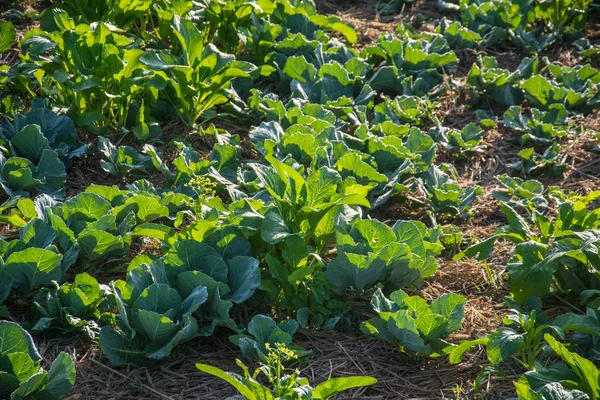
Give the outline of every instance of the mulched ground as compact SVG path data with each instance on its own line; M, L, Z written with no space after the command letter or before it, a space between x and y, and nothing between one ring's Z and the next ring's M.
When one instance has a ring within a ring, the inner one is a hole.
M300 369L313 382L318 382L329 376L370 375L379 379L379 383L372 387L348 392L338 399L453 399L474 398L473 385L486 360L485 353L480 351L467 355L461 364L452 367L445 358L429 360L412 360L402 355L390 345L351 333L300 331L297 336L298 344L313 350L308 363ZM96 344L78 340L57 342L38 338L41 355L51 361L59 351L68 351L77 363L77 382L70 399L223 399L236 394L227 384L199 372L194 365L199 362L214 365L226 370L239 372L234 359L242 357L236 347L227 341L227 331L212 337L197 339L177 348L173 355L156 366L140 368L111 366ZM489 269L474 261L444 261L436 275L428 280L417 293L430 301L449 291L468 298L463 327L449 339L454 341L477 338L493 331L498 327L506 310L502 305L502 298L508 294L505 270L507 261L512 255L510 246L500 243L488 264ZM501 127L488 132L484 140L487 150L478 157L464 161L454 160L450 155L441 153L437 159L453 163L457 168L462 185L478 184L484 189L474 208L474 218L468 221L446 221L456 225L467 239L489 237L505 220L491 194L498 186L494 177L507 171L507 165L517 159L520 148L505 141L511 133ZM422 0L405 6L396 16L378 15L377 1L334 1L318 0L319 12L336 14L358 28L361 47L373 43L380 35L393 32L400 21L426 30L425 18L439 19L443 16L433 5L433 1ZM545 183L585 193L600 187L600 159L588 151L599 143L592 133L600 130L600 112L579 121L588 133L561 144L561 151L570 168L562 179L540 179ZM439 100L438 116L443 117L446 126L461 128L474 120L474 108L470 107L470 93L465 84L466 76L478 54L474 51L462 51L458 55L461 60L456 73L448 83L451 91ZM70 194L75 194L92 183L123 185L125 181L110 177L98 168L98 157L92 156L77 161L69 175ZM502 399L514 396L512 382L502 379L491 382L484 380L480 382L481 394L485 399ZM415 211L391 202L373 214L380 220L415 219ZM568 48L558 45L544 53L552 60L571 65L581 62ZM498 57L502 67L514 69L523 57L513 51L487 52ZM16 2L0 0L0 11L17 6L23 11L36 8L36 1ZM248 127L233 126L227 121L213 121L218 126L245 136ZM496 115L501 115L506 108L485 102L476 106ZM590 37L600 38L600 23L591 25ZM6 55L2 62L13 63L18 58L17 51ZM166 130L170 138L176 136L181 128L174 126ZM508 365L508 377L514 377L521 372ZM21 34L32 26L22 21L18 26ZM365 307L364 300L357 299L358 307ZM250 147L246 156L253 157Z

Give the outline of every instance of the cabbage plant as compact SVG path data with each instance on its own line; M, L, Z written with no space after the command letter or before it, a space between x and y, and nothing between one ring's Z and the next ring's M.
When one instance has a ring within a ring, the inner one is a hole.
M42 359L36 348L30 335L16 323L5 321L0 321L0 397L13 400L28 399L39 399L56 400L66 397L75 383L76 372L72 359L68 354L61 352L51 365L49 370L45 370L40 366Z

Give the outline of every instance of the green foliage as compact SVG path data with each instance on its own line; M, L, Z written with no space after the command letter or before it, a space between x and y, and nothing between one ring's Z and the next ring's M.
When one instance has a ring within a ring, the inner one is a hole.
M382 36L377 42L376 46L367 48L366 53L369 57L383 59L377 71L369 81L374 90L390 93L421 96L436 93L434 89L441 83L442 79L440 72L450 69L458 60L455 54L450 49L444 37L437 35L429 35L423 34L418 37L411 37L411 32L406 32L400 40L388 35Z
M70 17L75 19L79 23L90 24L96 22L105 22L114 24L120 28L126 29L130 31L141 31L138 33L143 34L151 16L152 6L158 11L161 7L172 8L176 6L169 1L161 0L157 1L143 0L121 1L123 0L90 0L83 3L75 0L65 0L61 2L60 7L69 13ZM42 17L43 19L49 11L46 11Z
M444 127L438 124L438 126L429 131L429 135L444 148L449 151L465 157L470 157L477 153L483 152L486 147L479 145L484 135L484 131L474 123L469 123L461 130Z
M372 220L357 220L347 228L339 227L336 234L337 256L331 260L326 269L326 276L339 295L352 286L359 293L380 283L385 285L387 291L404 287L419 287L422 283L424 278L431 276L437 271L437 265L434 256L439 254L441 246L437 240L440 231L436 229L427 229L422 223L409 221L399 221L391 228L381 222Z
M172 54L165 51L159 52L149 52L140 56L140 60L142 64L154 71L154 76L150 84L158 93L158 98L165 101L172 106L182 120L191 127L201 118L207 118L206 112L215 106L228 102L231 94L230 88L232 81L238 78L249 78L256 69L254 65L241 61L236 61L233 55L222 53L213 44L205 45L201 34L191 21L175 15L170 25L181 47L181 54Z
M514 359L526 372L515 385L521 398L596 398L597 371L579 356L595 357L600 346L599 297L600 210L595 207L600 191L578 196L536 181L501 175L494 196L508 223L455 257L489 257L499 239L509 242L511 257L505 264L512 311L496 333L454 346L445 340L460 327L466 299L451 293L429 302L398 289L414 290L437 271L441 257L457 253L464 239L460 228L439 223L468 219L481 189L458 178L473 166L487 162L497 149L483 147L484 130L496 128L497 112L504 113L504 126L523 149L515 163L503 166L522 176L563 175L566 149L572 149L590 124L581 117L599 109L600 76L592 37L575 42L588 65L566 66L535 57L546 51L562 50L585 31L591 0L452 0L435 4L443 14L452 9L459 20L443 19L431 27L426 12L368 45L356 46L359 32L338 17L320 15L312 0L132 0L65 0L42 11L38 27L28 31L0 69L0 182L9 198L0 208L0 223L6 224L0 243L0 317L5 318L25 300L34 302L32 331L49 336L82 334L96 341L113 364L151 364L166 357L181 343L227 328L246 359L261 363L253 375L240 363L243 377L202 364L198 367L231 383L247 399L324 399L346 389L374 384L370 377L334 378L313 388L308 380L282 366L302 362L309 352L292 345L297 328L350 329L365 316L352 306L353 296L375 292L370 305L379 316L362 323L361 329L413 356L439 356L447 352L455 363L475 344L485 345L491 366L485 371L500 371L502 363ZM12 397L58 398L65 395L72 382L55 391L52 370L44 376L37 358L24 348L23 355L0 358L1 399L23 385L49 393L14 393ZM96 162L120 187L92 185L80 193L78 179L65 179L72 160L88 152L76 138L97 144L85 163ZM543 314L550 296L587 314L564 313L552 321ZM0 54L12 48L17 35L11 23L0 23ZM456 73L460 57L468 62L474 54L481 55L471 68L464 91ZM517 46L526 57L515 71L503 68L514 60L505 56L505 46ZM126 278L101 286L91 274L116 273L128 264ZM379 13L401 8L397 0L378 4ZM66 356L59 357L67 383L73 375ZM415 213L422 222L397 220L396 214ZM439 157L456 159L461 168L440 163ZM160 183L160 188L145 180L132 182L138 174ZM566 363L554 365L550 348ZM215 126L229 126L234 135L205 122L214 119ZM420 13L421 8L401 5L403 10ZM567 352L553 337L569 342ZM477 120L463 127L466 114ZM507 132L498 128L490 139Z
M567 111L562 104L554 104L550 106L548 111L541 111L535 108L531 108L531 117L524 115L520 106L512 106L504 113L504 125L508 127L516 130L523 134L520 139L520 142L523 146L529 143L540 144L549 144L558 139L566 137L569 133L569 131L566 120L567 116Z
M459 0L462 21L474 33L485 39L481 43L486 46L501 45L508 41L530 54L534 54L543 50L555 42L558 38L580 36L585 29L587 11L593 0L521 0L517 1L503 0Z
M47 249L32 247L22 249L26 246L14 246L4 254L6 260L0 269L3 278L2 287L0 291L0 302L5 300L10 293L12 287L16 292L17 296L21 297L25 297L38 287L51 285L53 281L61 281L63 276L64 271L61 265L62 255L58 254L56 248ZM27 226L20 231L27 231Z
M168 356L176 345L189 340L198 335L197 320L191 315L209 298L206 286L198 286L186 297L180 296L179 292L169 285L164 270L160 265L142 265L134 266L127 274L127 281L116 281L111 284L119 313L116 318L116 326L105 325L100 332L100 344L103 351L115 365L148 363Z
M443 354L450 345L445 339L453 332L461 328L462 321L466 299L461 296L452 293L443 295L430 304L418 296L410 296L401 290L396 291L391 294L389 299L384 296L380 289L373 296L371 303L372 308L379 314L379 318L373 318L361 324L361 330L366 334L372 335L395 345L403 352L434 357Z
M232 336L228 339L238 346L246 359L250 361L259 361L266 363L270 350L278 345L282 345L295 355L291 357L290 361L297 361L307 356L311 352L299 347L291 345L293 337L298 327L298 323L294 320L283 320L279 324L269 317L259 314L252 318L248 325L247 334L241 334Z
M343 65L335 61L331 61L323 65L318 69L306 60L304 56L294 56L288 58L282 71L291 81L291 91L293 96L318 104L365 105L371 101L375 94L369 85L365 81L365 74L367 66L356 58L352 58Z
M351 44L355 44L357 40L357 34L351 27L343 23L338 17L321 15L317 13L317 9L312 1L298 1L280 0L267 2L263 1L247 1L239 0L226 2L205 0L199 3L200 9L199 16L202 21L202 33L204 38L210 38L223 49L228 52L232 53L249 51L263 61L265 48L269 42L280 43L295 35L301 35L309 40L329 40L324 31L332 31L340 33Z
M478 33L465 27L458 21L451 22L444 17L440 22L437 31L447 40L450 47L457 49L473 48L477 47L482 38Z
M272 166L253 165L253 169L274 203L266 212L260 228L261 239L270 246L265 259L271 273L263 282L267 292L273 298L286 298L278 304L283 310L299 310L308 307L316 314L322 314L318 318L322 324L329 315L329 308L336 307L336 301L328 305L329 298L333 297L326 278L322 270L324 264L320 256L335 235L337 218L344 218L344 210L358 206L369 207L369 201L365 198L366 192L362 186L351 181L344 181L341 174L329 167L311 171L306 178L290 166L267 154L266 159ZM300 324L305 326L302 321L306 319L298 317Z
M16 39L16 35L17 33L12 23L8 21L0 21L0 54L7 52L11 48L14 43Z
M536 75L539 62L537 58L525 58L514 72L511 73L504 69L499 68L496 59L492 57L479 57L478 65L474 63L467 78L467 83L479 90L484 92L497 102L504 105L514 105L521 104L525 97L520 82L533 76L531 79L536 79L540 75Z
M461 361L464 353L474 346L479 345L485 345L489 362L493 365L498 364L512 358L525 369L533 369L537 359L542 353L544 344L544 333L553 330L563 335L561 328L548 324L548 317L539 310L539 299L537 299L538 309L534 309L528 314L515 310L503 320L505 327L500 328L489 336L471 341L463 341L460 345L450 349L450 363L457 363Z
M521 86L524 92L524 96L535 106L544 110L550 110L550 107L555 104L562 104L567 110L580 110L584 112L590 112L599 107L600 101L600 72L589 65L573 67L566 67L550 64L547 67L553 79L549 79L541 75L535 75L524 81Z
M560 177L568 169L568 165L559 161L560 154L559 151L559 146L556 142L552 142L552 145L547 148L541 155L535 152L534 148L528 148L521 150L518 154L521 159L513 163L508 165L509 168L518 173L525 176L532 176L549 175L553 177Z
M38 154L39 158L37 164L26 158L20 157L7 157L0 152L0 184L6 193L11 197L24 196L28 197L32 193L45 193L59 198L64 196L62 187L66 179L65 167L58 157L57 153L49 149L43 149ZM36 128L34 128L26 130L33 133ZM31 137L37 134L31 133Z
M139 49L139 44L104 22L92 25L76 24L65 11L58 9L51 9L55 26L44 31L35 30L30 32L23 42L22 47L27 53L25 61L34 64L39 70L34 73L42 88L54 101L69 108L68 114L79 126L83 126L93 132L105 132L108 127L125 127L134 101L143 93L150 99L156 99L157 91L143 82L150 79L150 73L144 70L143 65L140 61L145 52ZM44 56L50 50L53 57Z
M100 165L103 170L115 176L121 177L129 173L138 171L145 172L153 169L153 164L151 156L139 153L133 148L129 146L116 146L108 139L104 137L99 137L98 142L98 151L102 154L104 159L100 161Z
M536 210L531 213L531 217L525 218L508 204L500 203L500 207L508 219L509 225L500 228L492 237L470 247L454 258L458 259L464 256L473 257L479 253L479 259L486 259L491 253L497 240L502 237L516 244L513 257L508 264L508 271L511 279L510 290L513 297L518 303L523 304L532 296L543 298L554 290L580 297L587 290L596 288L599 284L597 275L593 266L596 262L596 252L599 244L597 232L599 210L588 211L588 206L598 197L598 193L594 192L587 196L568 196L559 191L554 191L550 194L558 206L558 213L554 221Z
M588 7L594 0L541 0L536 2L535 13L535 17L543 22L551 29L556 31L561 34L578 34L585 30L585 25Z
M112 314L108 312L106 297L111 290L105 285L99 285L96 279L86 273L81 273L76 276L73 283L65 283L52 289L42 289L36 293L33 304L35 312L41 316L32 329L33 333L45 331L56 334L62 334L71 330L80 331L86 336L92 339L96 337L99 331L99 324L112 323Z
M531 211L538 209L543 209L547 207L548 203L546 196L548 189L540 182L536 180L523 180L517 177L513 177L503 174L496 178L499 183L503 186L503 189L496 190L492 193L495 200L500 201L515 209L521 207Z
M197 314L199 319L202 323L200 331L202 335L211 335L216 326L224 326L235 331L239 330L229 314L230 310L234 304L242 303L251 297L261 282L258 260L249 256L250 245L247 240L234 229L224 229L207 236L202 242L191 240L179 240L167 253L164 258L164 266L167 278L172 285L184 297L191 295L197 287L207 287L207 306L200 309Z
M47 371L40 367L41 357L36 348L30 335L16 323L5 321L0 321L0 383L0 398L21 399L40 398L52 400L57 400L66 396L75 383L75 369L71 357L65 353L60 353Z
M536 364L535 369L524 374L514 383L519 398L528 399L534 399L538 398L549 399L569 398L584 399L592 399L600 396L599 378L600 373L597 367L589 360L573 352L547 333L544 338L552 350L563 362L549 365Z
M434 165L426 172L422 174L423 178L418 181L418 187L428 199L429 204L436 213L444 214L453 217L460 217L465 218L470 216L469 210L477 195L483 194L482 189L478 186L472 186L465 189L462 189L456 180L457 179L456 172L451 166L447 165L442 166L448 173Z
M26 114L19 114L13 115L13 123L6 117L0 127L0 140L10 143L14 141L13 150L17 155L24 156L29 155L28 160L35 162L39 158L38 151L22 148L24 144L34 148L52 149L56 151L61 161L68 164L70 159L84 155L89 145L79 145L76 138L75 127L71 119L66 116L57 114L50 109L45 107L39 102L34 102L34 107ZM32 128L28 126L35 126L39 128Z
M315 388L311 387L308 379L300 377L298 369L288 375L283 364L296 356L291 352L285 346L277 346L269 349L266 362L251 375L247 367L238 360L237 364L243 371L243 376L234 373L226 372L218 368L205 364L196 364L197 368L203 372L221 379L234 387L244 399L251 400L263 399L268 400L282 399L291 400L299 400L307 396L315 400L323 400L328 399L341 392L354 388L369 386L378 383L376 379L371 377L353 376L338 378L331 378L319 384ZM258 382L256 378L262 372L272 388L265 386Z

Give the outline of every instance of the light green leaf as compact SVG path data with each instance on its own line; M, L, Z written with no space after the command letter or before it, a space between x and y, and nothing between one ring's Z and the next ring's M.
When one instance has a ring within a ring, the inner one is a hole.
M11 254L6 261L5 271L9 273L14 281L13 286L21 290L28 292L40 285L47 285L54 281L61 281L63 273L61 266L61 256L49 250L34 248L27 249Z
M369 386L379 382L375 378L367 376L349 376L351 377L334 378L326 381L316 386L312 394L314 400L323 400L328 399L336 394L353 388Z
M8 21L0 21L0 54L1 54L9 50L12 46L16 39L16 31L12 23Z

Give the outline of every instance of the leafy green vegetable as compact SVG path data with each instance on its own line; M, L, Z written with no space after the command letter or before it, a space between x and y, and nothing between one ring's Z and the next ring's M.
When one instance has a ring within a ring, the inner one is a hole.
M241 61L236 61L233 55L220 52L213 44L205 45L201 34L191 21L175 15L170 25L181 47L181 54L175 55L165 52L148 52L140 57L141 63L154 71L155 75L151 83L161 99L172 105L179 116L188 126L192 126L201 118L207 118L206 112L216 106L229 101L228 91L233 80L237 78L249 78L256 69L254 65Z
M557 138L566 137L569 133L566 121L567 115L567 111L562 104L554 104L549 107L549 111L544 112L534 108L531 111L531 117L523 114L520 106L512 106L504 113L504 125L523 133L523 135L520 139L521 144L525 145L530 142L537 143L552 143Z
M535 370L525 373L515 384L518 395L523 398L566 398L591 399L600 396L599 378L600 373L597 367L590 361L573 352L547 333L544 337L549 346L564 363L558 363L547 366L536 364Z
M14 399L41 398L52 400L57 400L67 396L74 384L76 374L72 359L68 354L61 352L47 371L40 367L41 358L30 335L16 323L5 321L0 321L0 380L2 384L0 388L0 397Z
M536 2L535 13L536 18L540 19L552 29L562 34L567 33L572 34L584 31L588 8L593 0L544 0Z
M283 399L298 400L309 395L311 399L320 400L328 399L341 392L353 388L369 386L378 383L376 379L371 377L353 376L338 378L331 378L321 383L315 387L311 387L307 378L300 377L298 369L290 374L285 374L284 362L294 358L294 354L289 351L285 346L279 346L270 349L266 362L251 375L247 367L237 359L236 364L245 372L243 376L233 373L226 372L218 368L205 364L196 364L197 368L201 371L219 378L233 386L241 395L243 399L252 400L262 399L267 400ZM270 388L259 383L256 378L260 373L264 374L273 389L274 395Z
M232 336L228 339L233 343L239 346L245 358L250 361L256 361L267 362L268 348L274 347L278 344L286 346L292 352L296 355L295 359L300 359L308 355L311 352L296 346L291 346L293 337L298 327L298 323L293 320L286 320L282 321L278 324L272 319L264 315L259 314L252 318L248 325L248 334L241 334Z
M63 162L67 162L70 158L82 156L88 150L88 145L79 145L76 138L75 127L71 119L66 116L56 114L50 109L43 107L34 107L26 115L18 114L14 115L12 124L7 117L0 127L0 139L13 143L14 150L17 154L24 151L19 148L24 143L31 147L33 143L38 143L37 147L49 148L56 151ZM33 158L27 157L32 162L36 162L35 158L39 157L36 151L32 154ZM40 104L34 102L34 106L40 106Z
M19 157L6 157L0 153L0 184L8 195L12 197L24 196L27 197L33 192L43 193L60 198L64 196L64 190L62 187L66 179L65 167L54 150L44 149L39 153L39 160L37 164L25 158Z
M533 148L528 148L521 150L518 154L522 159L508 165L509 168L526 176L537 176L547 174L554 177L560 176L568 169L568 165L559 161L559 147L557 143L552 142L552 145L547 148L542 155L537 154Z
M105 171L116 176L123 176L133 171L139 171L146 172L153 169L153 165L151 157L147 155L139 153L133 148L129 146L116 146L108 139L104 137L99 137L98 142L98 149L104 157L100 162L101 168Z
M73 283L65 283L52 289L42 289L36 294L33 304L40 318L32 329L33 332L50 331L62 333L66 330L80 330L87 336L94 339L99 331L98 322L110 322L112 318L110 313L101 310L106 310L106 297L111 290L105 285L99 285L96 279L86 273L76 275Z
M549 204L546 198L547 190L542 183L536 180L529 180L525 181L516 177L514 178L504 174L496 178L499 183L505 188L501 190L496 190L492 193L495 199L504 203L513 208L522 207L529 210L544 209Z
M161 271L159 266L150 266L142 264L135 267L128 272L126 281L116 281L111 284L119 313L116 318L116 326L105 325L100 332L100 345L107 356L115 365L148 363L168 356L176 345L189 340L198 335L197 321L192 315L208 298L207 287L198 285L187 297L181 297L177 291L168 284L164 270Z
M222 230L210 235L202 242L191 240L180 240L165 254L164 263L166 274L169 280L183 297L187 297L199 286L207 287L207 307L202 307L197 313L200 322L208 324L201 326L201 334L210 336L216 326L225 326L237 332L237 326L229 316L229 312L234 303L242 303L251 297L261 282L258 260L249 256L249 243L234 230Z
M479 34L465 27L458 21L450 22L444 17L440 22L437 31L445 37L450 47L458 49L474 48L477 47L482 38Z
M10 278L11 286L20 293L27 294L37 287L45 285L49 285L54 281L61 281L64 272L61 266L62 256L53 251L46 249L32 247L22 250L17 250L9 254L2 269Z
M366 53L372 57L382 57L384 61L369 82L375 90L401 94L423 96L435 91L434 88L440 84L442 80L440 73L444 69L449 70L452 65L458 61L456 55L450 50L447 42L441 35L423 35L415 39L407 31L401 39L394 38L388 35L384 35L377 41L377 45L366 49Z
M525 97L523 91L527 85L522 90L521 85L522 80L529 78L532 79L538 79L539 75L536 75L539 62L538 58L525 58L514 72L511 73L504 69L499 68L496 59L492 57L479 57L479 65L474 63L467 78L467 83L477 89L486 93L494 100L503 105L514 105L521 104Z
M447 150L464 156L469 157L476 153L484 151L484 147L479 145L485 132L474 123L469 123L461 130L446 128L440 125L430 130L429 134L433 139Z
M12 23L8 21L0 21L0 54L7 52L12 46L16 39L16 31Z
M77 124L93 132L105 132L108 126L125 127L135 100L144 93L151 99L157 99L157 90L143 82L149 79L150 72L145 70L139 59L146 53L139 49L139 45L104 21L90 25L78 24L64 11L57 8L47 10L52 16L54 28L46 31L32 31L25 39L21 47L27 52L26 61L35 65L39 70L35 72L43 87L53 98L56 102L69 108L68 115L72 117ZM52 53L52 57L44 56L47 51Z
M339 226L336 237L338 255L327 265L326 275L338 294L342 294L347 288L352 287L360 292L379 283L383 283L388 291L402 287L417 287L421 285L424 278L431 276L436 272L437 266L434 256L441 252L441 246L437 241L438 232L434 229L428 230L423 224L410 221L399 221L391 228L380 222L372 220L357 220L346 230Z
M378 314L380 318L373 318L361 324L361 331L396 345L403 352L432 356L439 356L451 345L443 339L461 327L466 298L452 293L443 295L430 304L418 296L410 296L401 290L396 291L391 294L389 299L384 296L380 289L372 296L371 305Z
M428 199L431 206L435 212L448 215L452 217L468 217L471 204L475 199L477 195L483 193L482 189L478 186L472 186L465 189L462 189L456 180L456 172L451 166L445 165L443 166L451 175L434 165L425 173L423 173L423 179L418 182L419 188Z
M470 341L464 341L458 346L450 350L450 362L455 363L460 362L464 353L474 346L483 344L486 348L488 360L494 365L512 359L526 369L532 369L536 366L546 344L547 337L551 336L548 332L563 337L566 330L588 330L576 324L565 325L559 326L551 321L540 309L541 305L539 298L529 301L533 308L528 314L518 309L511 309L512 313L504 318L504 326L488 336Z

